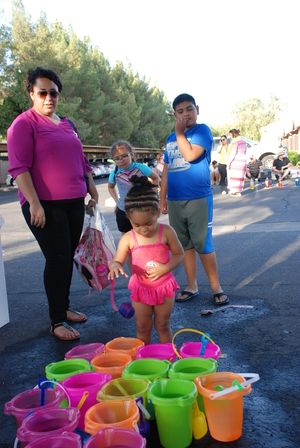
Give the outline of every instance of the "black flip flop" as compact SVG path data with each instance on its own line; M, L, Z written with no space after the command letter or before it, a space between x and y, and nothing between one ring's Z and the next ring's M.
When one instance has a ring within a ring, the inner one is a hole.
M175 298L176 303L177 302L184 302L189 300L199 295L199 292L195 292L195 293L188 291L181 291L180 293L181 295L185 295L187 296L183 299L181 299Z
M223 292L218 293L214 294L213 295L214 301L214 305L218 306L222 306L229 303L229 299L227 296L226 300L222 301L216 301L217 298L218 300L221 296L225 296L227 295Z

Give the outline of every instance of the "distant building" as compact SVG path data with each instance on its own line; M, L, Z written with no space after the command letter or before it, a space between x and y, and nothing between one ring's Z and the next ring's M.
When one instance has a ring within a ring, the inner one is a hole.
M287 147L289 151L300 151L300 119L298 120L282 120L275 122L263 127L260 129L261 139L261 143L267 146L271 146L277 148L281 145Z

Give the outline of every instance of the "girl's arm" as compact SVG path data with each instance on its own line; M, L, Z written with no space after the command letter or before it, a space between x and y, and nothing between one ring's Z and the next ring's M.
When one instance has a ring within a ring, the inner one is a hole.
M158 174L152 170L152 171L149 177L150 177L151 180L152 178L153 184L154 187L158 187L160 182L160 179ZM156 189L155 191L157 191Z
M169 246L172 256L170 260L167 264L163 264L155 260L152 261L158 266L152 267L146 267L145 269L149 278L151 278L153 282L163 275L167 273L172 271L182 263L184 259L184 251L182 246L178 238L176 233L172 227L165 224L163 230L163 235L167 240L166 244Z
M120 274L126 277L127 278L128 276L125 271L123 267L124 264L128 254L130 247L130 236L131 238L130 232L129 232L124 235L123 235L118 244L116 253L112 261L109 266L110 271L108 275L108 279L114 280L114 275L118 279Z
M160 205L161 211L163 214L167 214L168 213L167 200L167 178L168 164L165 163L163 169L161 180L161 184L160 201Z

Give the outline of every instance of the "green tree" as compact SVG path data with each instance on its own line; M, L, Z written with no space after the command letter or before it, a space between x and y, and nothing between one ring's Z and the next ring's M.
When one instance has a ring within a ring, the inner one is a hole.
M242 103L236 103L231 113L229 129L232 128L239 129L241 134L252 140L260 140L261 136L259 131L261 127L265 126L275 121L278 113L283 104L280 101L275 95L271 94L269 102L266 107L259 98L251 98Z
M63 86L57 109L58 116L67 116L75 122L83 143L95 145L109 145L119 139L129 139L134 146L149 147L162 147L173 126L170 111L170 106L163 93L155 86L150 88L149 83L132 72L130 64L126 67L120 62L112 69L98 47L93 47L88 36L81 41L70 26L66 31L60 22L48 23L46 14L42 13L35 23L31 23L31 17L27 15L21 0L12 0L12 23L0 27L0 75L1 79L0 96L0 135L5 138L7 129L16 116L31 106L30 100L24 89L24 83L28 70L40 66L53 69L60 75Z

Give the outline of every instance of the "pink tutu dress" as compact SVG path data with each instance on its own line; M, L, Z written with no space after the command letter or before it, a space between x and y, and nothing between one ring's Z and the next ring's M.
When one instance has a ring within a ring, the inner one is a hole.
M140 302L152 306L164 303L164 298L172 298L176 295L174 291L180 289L171 271L164 275L154 282L146 276L145 271L147 262L156 260L164 264L168 263L170 259L170 251L169 247L161 242L163 224L160 224L159 239L157 243L148 245L139 246L134 230L131 230L135 243L135 247L131 250L132 262L132 275L129 281L128 288L131 292L131 300L135 302Z

